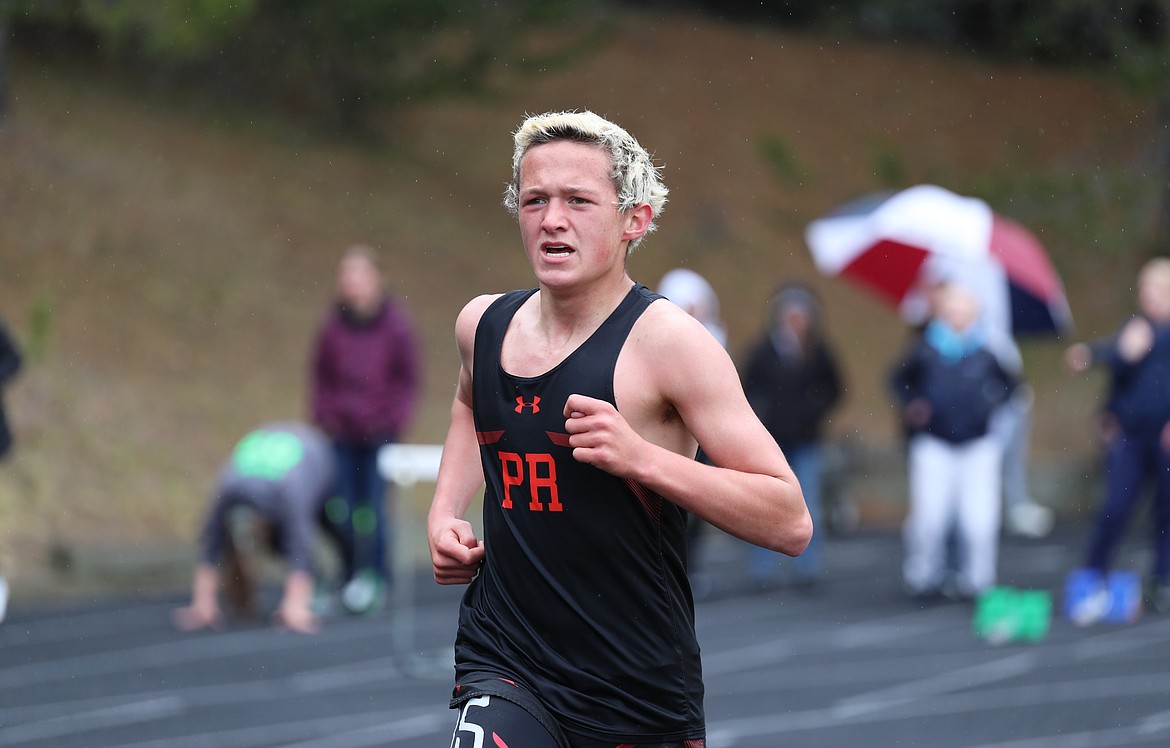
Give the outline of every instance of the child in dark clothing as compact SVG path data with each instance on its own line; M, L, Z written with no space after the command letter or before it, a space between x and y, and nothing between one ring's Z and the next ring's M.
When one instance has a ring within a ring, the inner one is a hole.
M1110 393L1102 418L1105 447L1105 494L1088 549L1087 568L1105 575L1147 480L1154 480L1153 566L1145 585L1146 607L1159 612L1170 611L1170 258L1155 258L1144 265L1138 277L1138 314L1126 322L1115 337L1094 345L1078 343L1066 350L1066 363L1073 372L1083 372L1096 362L1108 366L1110 373Z
M910 509L904 525L905 558L903 572L905 585L912 596L927 597L941 592L946 584L947 537L953 525L961 548L955 590L962 597L973 597L995 584L1001 511L1000 482L1002 451L989 426L992 413L1010 394L1014 383L987 347L976 324L979 311L974 296L962 286L948 284L939 291L938 312L891 375L890 383L908 430Z

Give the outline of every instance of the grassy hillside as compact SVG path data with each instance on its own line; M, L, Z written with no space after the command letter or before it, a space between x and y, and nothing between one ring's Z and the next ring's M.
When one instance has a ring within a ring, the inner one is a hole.
M847 366L850 399L834 420L833 435L878 452L898 449L881 377L905 335L896 318L868 296L817 275L801 239L804 224L837 203L874 189L929 181L982 196L1041 234L1066 279L1080 336L1103 334L1129 309L1135 260L1129 251L1147 228L1154 125L1150 104L1111 81L1031 67L992 65L937 51L882 46L669 16L621 16L611 43L568 65L529 77L500 74L491 93L406 107L384 117L379 143L328 139L270 114L215 106L198 99L144 94L108 78L27 58L14 61L15 116L0 138L0 312L28 348L28 366L6 396L20 442L17 456L0 469L0 569L19 583L36 577L54 548L191 544L217 462L243 430L271 416L303 416L306 354L314 326L331 296L334 264L348 243L369 242L386 253L394 290L408 300L426 343L427 395L410 440L441 442L455 371L451 329L456 312L471 295L530 283L513 222L498 204L510 161L510 133L525 112L586 107L617 119L656 152L673 193L659 230L631 259L632 276L652 286L671 266L686 265L706 275L721 294L735 352L757 334L767 296L780 280L800 278L816 284L827 300L830 330ZM1092 455L1091 414L1100 381L1069 379L1058 370L1059 344L1040 341L1024 351L1037 391L1037 462Z

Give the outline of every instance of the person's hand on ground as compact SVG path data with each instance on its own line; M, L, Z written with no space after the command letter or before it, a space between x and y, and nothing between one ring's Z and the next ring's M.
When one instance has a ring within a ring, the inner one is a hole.
M286 576L284 593L277 610L273 614L274 623L297 633L312 634L319 632L321 627L320 619L312 611L311 607L314 582L310 574L302 570L293 570Z
M171 617L173 624L181 631L194 631L206 628L220 628L223 624L223 618L218 606L214 604L208 605L193 604L188 606L176 609L172 612Z
M296 633L307 634L317 634L321 629L321 622L318 616L311 611L306 605L283 603L273 615L274 623Z

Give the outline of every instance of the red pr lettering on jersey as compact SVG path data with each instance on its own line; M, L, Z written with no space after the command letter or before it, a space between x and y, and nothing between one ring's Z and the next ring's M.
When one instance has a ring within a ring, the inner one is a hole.
M524 478L524 463L519 453L500 451L499 454L503 487L502 509L512 509L511 490L512 486L522 486Z
M548 510L554 512L564 511L559 499L559 494L557 485L556 464L551 454L543 453L526 455L531 500L529 506L532 511L543 511L543 506L540 500L540 489L546 489L549 494Z
M522 456L518 453L502 451L499 453L503 494L501 507L505 509L513 509L512 489L527 487L529 497L528 508L532 511L545 511L546 503L542 498L547 498L547 510L553 512L560 512L564 509L559 499L559 490L557 485L556 462L550 453L531 453Z

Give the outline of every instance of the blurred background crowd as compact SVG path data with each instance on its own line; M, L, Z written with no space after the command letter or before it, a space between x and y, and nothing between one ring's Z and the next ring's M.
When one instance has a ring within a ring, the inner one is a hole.
M1161 330L1139 287L1147 261L1166 252L1166 10L1161 2L1000 3L993 0L786 2L92 2L87 0L16 0L0 5L0 308L16 364L0 364L13 450L0 467L0 574L27 596L77 593L107 583L134 587L173 581L175 554L187 574L232 446L263 423L288 418L318 425L329 438L336 469L352 478L342 525L369 531L373 549L360 559L351 533L343 582L370 572L351 593L351 608L378 604L386 494L371 451L392 441L441 442L453 383L441 378L454 369L453 316L474 291L506 290L527 277L514 226L497 199L508 169L497 149L521 111L588 108L626 122L654 150L673 193L661 231L631 258L631 275L693 311L730 351L746 389L815 501L822 541L860 526L903 527L915 500L922 431L932 432L921 405L937 393L920 367L922 354L946 364L985 347L1004 377L976 436L996 440L984 514L965 515L968 537L981 536L983 573L956 564L954 522L928 521L906 542L934 559L907 570L908 592L971 594L988 584L989 528L1041 537L1055 521L1093 518L1103 505L1115 507L1090 560L1103 567L1139 490L1117 475L1146 475L1148 452L1112 453L1120 367L1157 359L1157 333L1143 355L1109 363L1130 317ZM346 331L373 318L349 293L393 300L405 393L375 432L356 434L328 393L323 339L373 365ZM877 227L896 198L922 185L979 203L973 215L942 227L942 241ZM818 574L818 544L796 563L745 552L744 571L761 584L814 584ZM995 254L992 227L1025 226L1043 261L1020 272ZM975 321L932 325L931 292L959 282L973 295ZM928 259L972 242L988 254L977 271ZM380 271L375 282L340 267L364 257ZM899 367L920 342L927 346L908 374Z

